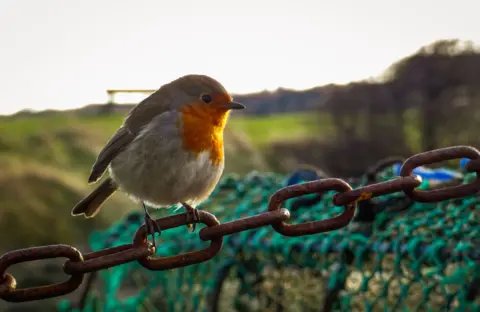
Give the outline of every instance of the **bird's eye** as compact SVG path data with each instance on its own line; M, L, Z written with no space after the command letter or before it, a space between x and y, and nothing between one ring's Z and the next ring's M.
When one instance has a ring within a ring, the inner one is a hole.
M201 96L201 100L205 103L208 104L212 102L212 97L210 95L206 94L205 94Z

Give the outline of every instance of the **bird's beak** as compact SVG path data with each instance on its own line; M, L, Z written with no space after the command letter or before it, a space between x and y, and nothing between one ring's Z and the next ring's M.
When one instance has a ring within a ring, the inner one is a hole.
M243 109L246 107L242 104L237 102L232 101L227 103L223 106L223 107L227 109L234 109L236 110Z

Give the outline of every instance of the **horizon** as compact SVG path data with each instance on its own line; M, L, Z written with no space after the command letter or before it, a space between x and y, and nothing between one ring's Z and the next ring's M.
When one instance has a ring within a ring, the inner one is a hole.
M6 114L2 114L0 110L0 116L6 117L15 115L19 113L25 112L30 113L41 113L47 111L53 111L64 112L81 109L91 106L98 105L103 105L108 103L108 101L103 102L93 103L87 103L81 106L71 107L63 109L51 108L40 109L38 110L26 108L12 113ZM325 85L315 86L309 88L301 89L295 89L291 88L279 87L274 90L262 90L245 93L232 94L233 97L238 96L247 96L254 95L266 92L273 93L280 91L280 90L285 91L304 92L312 89L325 87L330 84ZM141 96L139 101L123 102L114 102L111 104L120 105L135 105L142 99L147 96ZM111 90L116 90L114 89L107 89L104 91ZM337 85L343 85L342 83ZM148 92L144 94L149 94Z
M379 77L393 63L418 51L421 47L443 39L471 40L474 44L480 44L480 34L475 26L475 1L470 0L441 4L428 0L418 1L408 0L385 3L379 0L367 0L361 3L345 0L329 3L321 3L310 0L299 0L294 3L283 1L266 1L259 4L250 0L228 4L213 0L200 3L186 0L169 3L162 1L141 1L135 2L106 0L99 3L89 0L78 3L53 0L38 2L34 0L7 0L0 3L0 39L4 47L0 52L0 84L2 85L0 115L9 115L20 111L67 110L108 102L106 89L157 89L163 84L187 73L199 73L209 75L218 80L233 94L242 95L276 90L280 88L300 91L330 84L342 84Z

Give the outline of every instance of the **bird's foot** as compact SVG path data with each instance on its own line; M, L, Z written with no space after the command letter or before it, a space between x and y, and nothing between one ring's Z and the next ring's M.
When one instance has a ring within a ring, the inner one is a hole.
M144 218L144 220L146 228L147 236L150 235L152 238L152 244L155 249L156 249L155 233L157 233L161 234L161 229L159 225L153 220L147 210L145 205L143 203L143 207L145 211Z
M187 219L187 226L190 232L194 232L196 228L196 223L201 220L200 219L198 210L185 203L182 203L186 211Z

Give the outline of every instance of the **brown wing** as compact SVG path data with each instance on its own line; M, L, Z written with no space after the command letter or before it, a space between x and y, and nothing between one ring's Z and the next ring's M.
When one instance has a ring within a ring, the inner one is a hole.
M114 157L129 144L133 141L142 128L150 122L155 117L169 110L171 101L168 91L167 93L162 87L141 102L132 109L128 115L123 125L106 144L99 154L92 168L88 181L90 183L96 182L104 173Z
M173 100L168 89L163 86L161 88L138 104L130 111L125 120L125 125L131 133L138 134L144 126L148 124L153 118L171 109L171 103Z
M111 161L118 153L130 143L132 142L135 137L135 135L128 130L125 126L122 126L112 137L101 151L97 157L96 161L92 167L90 175L87 182L91 183L96 182L103 174L105 172Z

